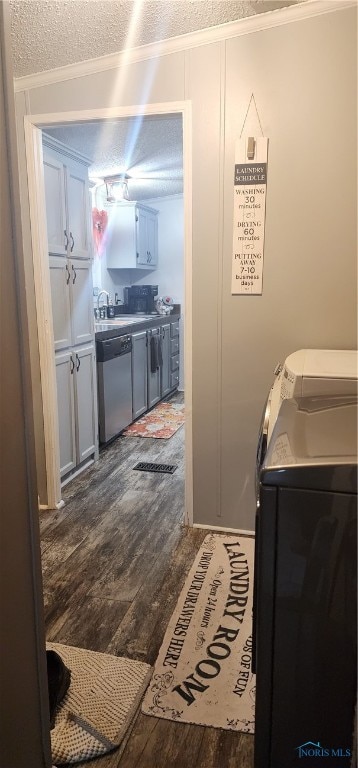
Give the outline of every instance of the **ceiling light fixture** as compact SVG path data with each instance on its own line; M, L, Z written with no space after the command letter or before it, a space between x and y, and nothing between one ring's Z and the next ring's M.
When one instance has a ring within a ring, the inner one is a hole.
M106 194L108 202L117 202L123 200L129 200L128 181L129 175L125 173L104 178L104 183L106 186Z

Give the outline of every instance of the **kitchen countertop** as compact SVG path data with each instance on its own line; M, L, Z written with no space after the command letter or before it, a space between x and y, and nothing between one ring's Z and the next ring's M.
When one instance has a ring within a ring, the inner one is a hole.
M139 331L161 326L167 323L178 321L181 313L175 310L169 315L148 315L144 316L136 315L121 315L106 321L95 322L95 340L106 340L121 335L130 334Z

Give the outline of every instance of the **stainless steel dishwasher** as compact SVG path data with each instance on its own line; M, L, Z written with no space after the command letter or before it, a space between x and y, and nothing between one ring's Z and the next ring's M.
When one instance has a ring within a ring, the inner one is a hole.
M98 394L99 426L99 440L101 444L107 443L127 427L132 421L132 392L131 371L132 343L130 335L124 335L105 340L96 340L97 362Z

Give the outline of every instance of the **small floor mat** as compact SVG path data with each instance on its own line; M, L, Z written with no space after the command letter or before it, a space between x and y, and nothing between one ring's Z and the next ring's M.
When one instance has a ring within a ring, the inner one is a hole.
M178 465L164 464L145 462L140 462L135 466L133 468L134 470L143 471L163 473L168 473L173 474L177 468Z
M121 437L135 437L168 439L185 423L184 403L161 402L149 412L132 424L122 433Z
M142 662L55 643L46 643L47 649L56 651L71 671L71 683L66 695L57 709L54 729L51 732L52 761L57 766L83 762L101 756L118 747L130 731L152 672L150 666Z

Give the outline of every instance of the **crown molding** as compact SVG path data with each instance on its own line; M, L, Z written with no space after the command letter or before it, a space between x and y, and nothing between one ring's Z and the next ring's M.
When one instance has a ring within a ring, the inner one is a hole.
M157 42L92 59L21 77L14 80L14 86L15 92L24 91L121 67L121 66L183 51L212 43L303 20L327 13L341 11L351 7L357 7L357 0L307 0L296 5L240 19L236 21L170 38Z
M183 200L184 198L184 192L180 192L182 193L176 193L168 195L163 195L159 197L155 197L147 198L147 199L143 201L144 200L137 201L141 204L148 204L150 207L152 204L158 204L164 202L176 200Z
M81 163L87 167L92 164L92 160L87 156L82 153L67 146L57 139L47 134L44 130L42 133L42 139L43 145L69 158Z

